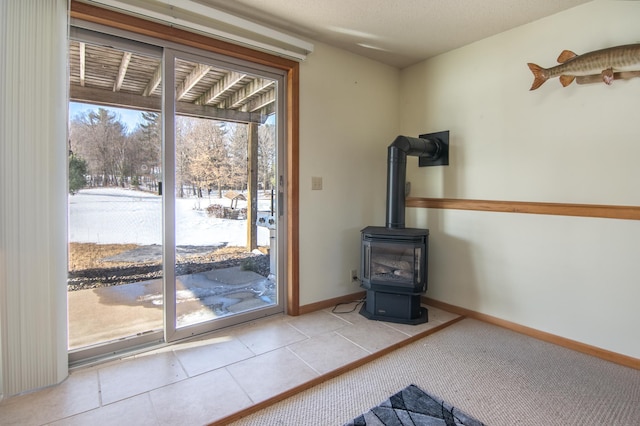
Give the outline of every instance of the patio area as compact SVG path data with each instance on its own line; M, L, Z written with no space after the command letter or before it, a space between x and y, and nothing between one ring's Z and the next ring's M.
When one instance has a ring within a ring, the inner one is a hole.
M68 292L69 349L72 349L101 342L110 341L142 333L163 329L163 287L162 278L127 284ZM237 267L232 267L176 277L176 304L177 322L179 326L184 326L258 308L276 303L276 285L272 280L254 272Z

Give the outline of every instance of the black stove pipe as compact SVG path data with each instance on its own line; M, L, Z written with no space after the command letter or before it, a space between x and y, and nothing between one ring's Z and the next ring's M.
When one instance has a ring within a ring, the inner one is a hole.
M388 148L387 192L386 217L386 227L390 229L401 229L405 227L406 156L413 156L433 158L439 158L441 151L441 142L437 139L416 138L403 136L398 136Z

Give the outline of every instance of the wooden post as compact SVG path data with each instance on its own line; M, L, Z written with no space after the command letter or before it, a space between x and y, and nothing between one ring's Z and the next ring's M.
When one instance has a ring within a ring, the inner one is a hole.
M248 154L247 158L248 176L247 217L247 249L251 251L257 248L257 230L258 180L258 124L252 122L248 124Z

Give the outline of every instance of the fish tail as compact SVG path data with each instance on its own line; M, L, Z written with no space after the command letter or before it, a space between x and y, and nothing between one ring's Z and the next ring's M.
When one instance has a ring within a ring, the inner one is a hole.
M540 87L548 78L544 73L545 69L537 65L532 63L528 63L527 65L532 72L534 76L534 80L530 90L534 90Z

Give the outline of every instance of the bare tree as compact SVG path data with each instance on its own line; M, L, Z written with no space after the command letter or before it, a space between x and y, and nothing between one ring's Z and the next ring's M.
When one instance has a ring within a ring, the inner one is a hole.
M175 123L175 132L176 148L175 152L176 174L176 181L177 191L176 196L183 199L185 196L184 187L190 185L190 163L191 145L189 137L190 131L191 133L192 122L190 118L177 116Z
M259 140L258 149L258 178L264 190L272 189L275 187L276 177L276 162L276 129L275 125L269 124L259 126L258 135Z
M230 167L227 156L225 141L226 131L224 122L211 120L190 118L180 133L177 132L177 140L176 149L180 152L177 156L179 164L181 178L182 182L191 184L196 191L197 196L201 196L203 189L207 190L216 186L220 197L222 193L222 189L227 183Z
M71 137L75 152L87 161L88 170L95 184L102 185L115 185L122 184L129 171L127 161L127 148L128 142L126 128L117 115L99 107L98 110L80 114L71 121Z
M246 188L248 177L247 165L248 147L248 124L230 123L230 132L227 144L227 156L229 167L229 173L226 184L230 187L241 191Z

